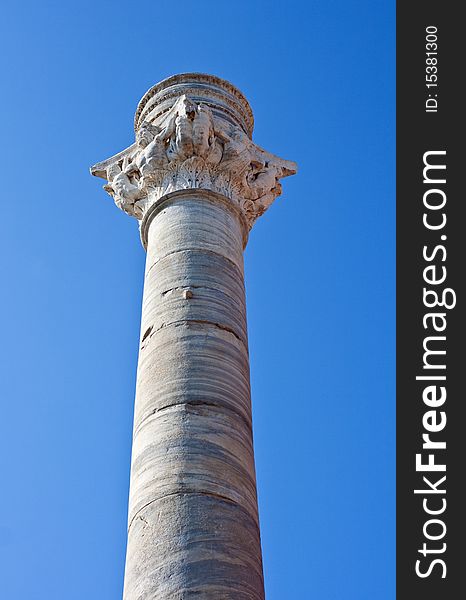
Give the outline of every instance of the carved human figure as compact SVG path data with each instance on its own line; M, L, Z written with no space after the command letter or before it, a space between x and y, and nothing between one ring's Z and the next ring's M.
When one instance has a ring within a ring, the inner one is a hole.
M185 160L193 155L192 123L196 110L196 106L184 95L177 104L175 112L164 129L160 134L161 138L168 142L167 155L170 160L178 159L179 160Z
M197 107L192 124L192 128L193 150L195 155L203 158L207 157L211 149L215 139L213 116L211 110L204 104L199 104Z
M253 199L257 199L271 192L278 184L278 179L281 175L282 169L273 163L272 164L266 161L261 166L252 169L252 171L248 174L247 179L248 185L252 192Z
M213 116L209 108L204 104L196 105L184 95L178 103L175 111L164 130L159 135L165 142L169 141L167 152L168 159L182 161L197 156L215 162L216 158L211 152L214 146L215 140Z
M110 165L107 170L107 179L109 183L104 187L114 198L115 204L122 210L131 216L142 217L142 213L140 208L136 204L142 197L142 192L138 186L131 181L130 176L134 169L134 164L129 163L125 160L122 167L117 163Z
M156 134L160 132L160 128L156 127L156 126L144 121L139 128L136 133L136 140L138 148L142 149L147 148L153 140Z
M251 167L251 163L255 164L254 157L250 150L251 142L244 132L238 128L234 128L229 135L226 131L220 130L216 130L216 134L220 140L224 142L223 154L220 167L225 173L233 173L238 180L245 184L247 170Z
M135 158L135 163L142 177L147 181L158 169L162 169L168 166L169 162L166 149L166 141L164 137L163 132L159 127L148 123L143 123L137 132L136 139L139 150Z
M216 167L222 159L223 153L223 146L219 139L214 135L214 137L210 148L205 157L205 160L208 165L212 167Z

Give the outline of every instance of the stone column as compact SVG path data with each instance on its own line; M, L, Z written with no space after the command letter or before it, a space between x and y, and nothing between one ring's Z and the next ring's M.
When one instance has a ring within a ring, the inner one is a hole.
M238 90L225 80L202 74L186 74L169 77L149 90L140 101L135 118L136 141L131 147L91 168L92 174L108 179L105 187L120 208L138 220L142 242L147 251L135 408L124 600L164 600L196 597L204 599L264 600L264 593L252 434L248 351L243 262L243 253L253 221L265 211L281 191L279 179L296 171L296 165L266 152L252 142L253 117L248 102Z

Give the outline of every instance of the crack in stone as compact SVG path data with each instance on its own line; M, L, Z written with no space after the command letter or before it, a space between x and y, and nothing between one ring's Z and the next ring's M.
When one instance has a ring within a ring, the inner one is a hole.
M134 433L134 435L142 428L148 419L155 415L174 407L185 406L192 406L209 407L221 411L228 412L232 414L243 422L249 432L252 432L252 424L241 412L237 411L230 407L220 404L212 402L208 402L203 400L191 400L189 401L177 402L165 405L166 406L159 407L152 410L140 420Z
M193 289L199 289L208 290L220 293L222 293L221 291L215 288L206 286L194 285L188 285L184 286L176 286L160 293L162 297L174 291L181 291Z
M197 249L185 248L183 249L175 250L167 253L155 260L147 270L145 277L147 277L152 269L162 260L169 256L180 253L195 253L213 255L221 258L229 262L236 270L240 272L242 278L242 271L234 261L223 254L207 249Z
M192 322L200 324L212 325L220 329L228 332L232 334L240 341L244 343L244 340L231 328L225 325L220 324L216 322L213 322L205 320L195 320L193 319L188 322Z
M150 326L146 331L143 336L141 342L143 343L151 333L153 326Z
M184 324L188 324L192 323L204 325L208 325L230 333L239 341L245 345L247 351L247 345L245 341L231 328L225 325L219 323L206 320L196 319L183 319L167 323L163 323L155 330L152 325L145 333L142 342L149 340L159 331L170 326L178 327ZM141 350L147 347L147 342L145 345L141 345ZM150 328L150 332L148 332Z
M219 500L238 507L252 517L257 529L259 529L257 522L257 517L253 515L243 506L239 503L221 494L213 492L194 490L196 489L186 489L173 492L170 492L157 497L147 503L140 508L132 518L128 525L127 531L129 532L132 525L138 517L146 523L148 521L140 516L140 513L152 504L160 500L173 496L196 495L213 497Z
M150 526L149 522L142 516L138 514L135 518L136 518L140 520L148 527Z

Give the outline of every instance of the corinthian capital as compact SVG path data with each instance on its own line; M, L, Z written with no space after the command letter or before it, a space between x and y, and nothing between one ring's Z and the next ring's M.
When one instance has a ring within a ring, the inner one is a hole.
M228 197L239 206L250 228L258 217L263 214L281 192L280 178L296 173L296 163L282 159L262 149L252 141L253 117L249 104L241 93L228 82L212 76L200 74L184 74L168 78L150 89L140 101L135 118L135 143L118 154L93 166L90 173L108 180L104 187L123 211L142 222L147 211L164 196L170 192L196 188L213 191Z

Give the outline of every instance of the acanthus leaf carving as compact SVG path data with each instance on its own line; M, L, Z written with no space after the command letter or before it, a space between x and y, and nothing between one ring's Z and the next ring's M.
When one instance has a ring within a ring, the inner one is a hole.
M266 211L281 191L280 179L296 172L297 168L294 162L283 160L257 146L240 127L216 118L207 104L195 102L183 94L167 113L161 124L143 122L137 131L135 144L113 157L94 166L91 170L93 174L106 178L108 182L104 187L113 197L116 204L123 211L141 221L150 205L169 192L196 188L212 190L228 197L235 201L241 208L250 228L258 217Z

